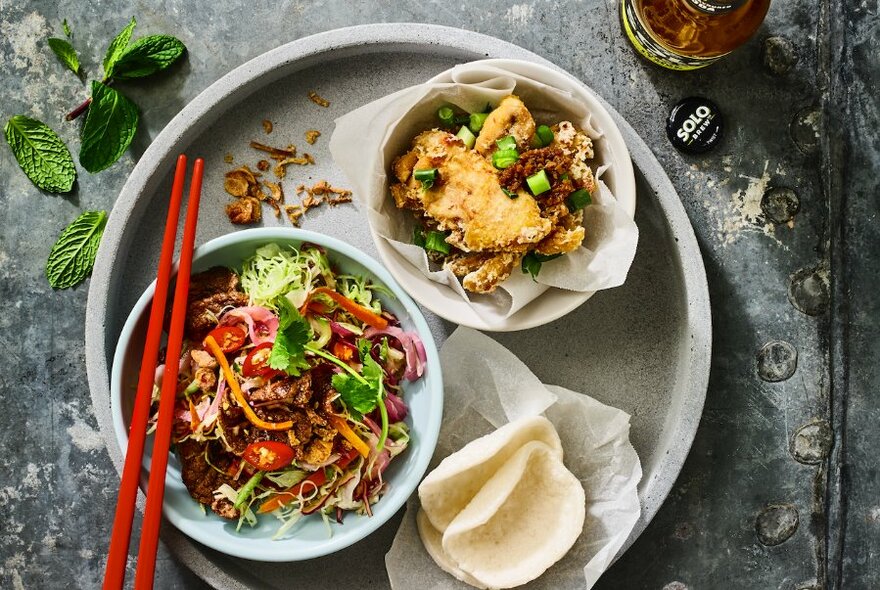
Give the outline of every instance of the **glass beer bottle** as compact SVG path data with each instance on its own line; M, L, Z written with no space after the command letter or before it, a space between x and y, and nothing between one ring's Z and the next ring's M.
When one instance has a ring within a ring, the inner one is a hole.
M677 70L689 70L704 67L716 61L747 41L759 27L769 8L770 0L622 0L622 17L624 30L639 53L651 61L664 67Z

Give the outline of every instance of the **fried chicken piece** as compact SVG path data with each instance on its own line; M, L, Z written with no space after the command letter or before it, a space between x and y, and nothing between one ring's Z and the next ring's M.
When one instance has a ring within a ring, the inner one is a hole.
M584 133L577 130L571 122L563 121L552 127L554 134L554 140L549 147L559 149L567 156L571 157L570 175L581 188L585 188L592 194L596 187L596 182L592 171L586 163L595 156L591 138Z
M502 253L498 254L466 254L448 257L444 266L450 270L458 277L463 277L462 283L465 289L472 292L485 294L492 293L500 283L507 279L522 258L523 253Z
M440 180L427 190L411 175L405 185L394 185L391 190L396 202L425 212L443 231L462 231L461 248L466 251L516 251L542 240L552 229L549 221L542 219L536 201L524 192L518 199L511 199L503 192L494 168L474 151L467 149L462 141L450 133L438 129L422 133L414 139L412 152L419 156L413 169L438 168Z
M481 156L488 157L497 149L495 142L499 139L511 135L515 138L518 147L523 148L527 146L535 132L536 126L532 116L521 99L514 95L509 95L501 100L495 109L491 111L485 121L476 140L475 149Z

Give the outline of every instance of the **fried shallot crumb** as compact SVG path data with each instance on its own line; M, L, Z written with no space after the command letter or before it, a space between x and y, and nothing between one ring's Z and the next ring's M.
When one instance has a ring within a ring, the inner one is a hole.
M328 107L330 104L330 102L319 95L315 92L317 91L311 90L308 94L309 99L316 104L322 107Z
M242 225L255 223L260 221L262 216L260 201L256 198L248 196L229 203L226 207L226 214L232 223Z
M265 118L262 122L262 126L265 133L267 134L271 134L273 130L273 124L270 120L266 119Z
M257 162L257 166L258 170L262 171L266 171L270 167L270 163L266 160L260 160Z
M291 157L280 160L273 170L276 177L280 179L284 178L286 174L286 167L291 164L299 165L303 166L312 164L312 166L315 162L314 158L309 153L304 153L302 157Z
M293 225L298 227L300 219L303 215L304 211L301 205L286 205L284 208L285 213L292 224Z
M234 162L234 158L232 154L230 153L226 153L224 157L224 162L228 164L232 164Z
M320 131L314 129L310 129L305 132L305 140L308 144L313 145L321 135Z

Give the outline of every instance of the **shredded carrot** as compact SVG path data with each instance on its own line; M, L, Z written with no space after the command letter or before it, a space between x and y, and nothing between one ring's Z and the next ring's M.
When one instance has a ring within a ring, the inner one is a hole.
M388 321L384 318L371 310L355 302L334 290L327 287L318 287L310 292L304 303L300 309L300 313L304 315L308 309L311 302L311 298L316 295L326 295L344 309L361 321L377 329L385 329L388 325Z
M257 512L261 514L271 512L290 503L296 499L306 485L312 485L316 488L320 488L327 480L326 473L326 469L322 469L313 473L302 481L270 498L261 504ZM353 449L340 457L335 464L339 469L344 469L357 457L357 452Z
M196 408L192 400L188 398L190 415L191 415L191 429L194 433L196 431L200 423L200 419L198 415Z
M332 426L365 458L369 455L370 449L368 445L349 427L345 419L339 416L333 415L329 415L328 419Z
M204 339L204 345L209 349L220 365L226 380L236 400L244 411L246 416L251 423L260 428L267 430L290 430L293 426L293 421L275 422L268 422L258 417L247 401L232 370L224 354L214 338L209 335Z

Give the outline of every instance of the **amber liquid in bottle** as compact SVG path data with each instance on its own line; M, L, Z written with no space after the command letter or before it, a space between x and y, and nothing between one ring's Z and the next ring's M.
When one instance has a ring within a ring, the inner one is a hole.
M622 0L622 13L624 29L639 53L658 64L671 69L694 69L706 66L727 54L747 41L759 27L769 8L770 0Z

